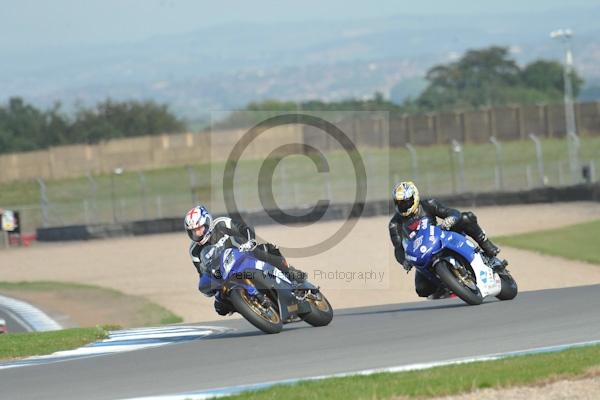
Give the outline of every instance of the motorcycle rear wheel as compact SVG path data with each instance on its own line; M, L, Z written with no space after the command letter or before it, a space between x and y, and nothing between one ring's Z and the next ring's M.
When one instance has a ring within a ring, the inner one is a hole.
M272 334L281 332L283 325L277 309L271 303L268 308L266 308L260 304L257 297L251 296L243 289L239 288L231 290L229 295L229 299L237 311L248 321L257 328L266 333Z
M435 266L435 270L440 279L453 292L460 298L468 304L473 305L478 305L483 302L483 298L479 290L480 289L473 290L464 285L457 277L452 270L453 270L452 266L446 261L440 261Z

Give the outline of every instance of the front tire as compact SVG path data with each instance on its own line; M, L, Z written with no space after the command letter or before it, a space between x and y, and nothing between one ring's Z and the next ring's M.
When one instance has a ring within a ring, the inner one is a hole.
M267 308L261 305L256 298L249 295L244 289L239 288L231 290L229 295L229 299L237 311L248 321L257 328L266 333L272 334L281 332L283 325L277 309L272 304Z
M516 282L513 278L508 271L505 270L498 274L501 280L501 291L496 297L500 300L511 300L515 298L518 293L518 287Z
M333 315L333 310L327 298L320 292L315 295L317 297L315 298L310 297L305 300L309 303L311 309L310 313L302 316L303 320L309 324L315 327L319 327L328 325L332 321Z
M459 281L459 279L455 274L451 265L445 261L440 261L435 265L435 270L440 279L446 286L460 298L467 303L471 305L478 305L483 302L483 298L478 288L472 290Z

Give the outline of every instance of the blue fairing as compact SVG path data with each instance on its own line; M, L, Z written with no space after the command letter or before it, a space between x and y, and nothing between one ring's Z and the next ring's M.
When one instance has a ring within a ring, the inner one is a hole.
M430 221L425 217L421 219L417 229L411 233L409 239L404 243L406 259L416 266L418 270L432 280L437 280L433 274L431 274L429 268L435 255L446 249L456 253L465 258L469 263L473 260L475 252L475 246L464 235L451 231L444 231L439 227L430 223Z
M470 241L463 235L459 233L450 231L443 232L444 237L442 239L443 243L443 247L461 255L469 264L473 261L475 254L475 248L474 244Z
M226 287L230 289L242 288L251 296L260 294L254 283L259 280L263 290L276 291L276 300L281 320L287 321L310 312L311 308L309 303L296 297L295 292L300 287L306 290L317 290L319 289L307 281L300 286L291 282L287 276L279 269L265 262L256 259L252 252L242 252L235 248L224 249L216 245L212 245L202 250L200 256L204 267L213 272L210 281L209 292L201 289L202 293L214 294Z
M202 251L201 256L205 265L212 265L211 269L218 272L212 276L203 275L200 280L199 285L200 290L206 294L213 294L221 288L228 280L235 287L242 287L251 295L255 295L257 291L254 285L246 283L248 276L252 277L252 275L245 275L244 272L260 270L266 276L273 280L279 289L293 289L293 285L283 273L273 266L257 259L249 252L242 252L235 248L230 248L224 249L217 246L211 246ZM307 283L305 286L315 288Z
M247 270L255 270L257 265L257 260L246 253L234 248L229 248L224 250L220 256L221 260L220 261L222 276L224 281L236 275L234 274L240 274ZM255 295L257 291L253 285L248 285L241 283L238 284L245 288L250 295Z

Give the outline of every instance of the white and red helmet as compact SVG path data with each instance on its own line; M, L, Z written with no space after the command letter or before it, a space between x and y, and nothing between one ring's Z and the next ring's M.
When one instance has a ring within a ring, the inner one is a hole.
M204 206L199 205L188 211L184 219L184 225L187 233L191 240L203 244L207 242L211 235L212 231L212 217L208 211ZM197 231L204 226L203 232L199 235Z

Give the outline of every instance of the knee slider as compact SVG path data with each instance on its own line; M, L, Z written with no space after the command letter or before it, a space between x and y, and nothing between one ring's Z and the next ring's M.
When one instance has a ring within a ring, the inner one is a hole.
M433 292L429 286L425 285L417 285L415 288L416 292L419 297L426 297L433 293Z

